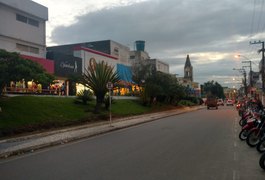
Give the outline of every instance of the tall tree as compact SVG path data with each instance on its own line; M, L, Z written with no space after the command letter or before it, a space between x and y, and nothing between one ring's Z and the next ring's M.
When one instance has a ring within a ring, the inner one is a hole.
M140 85L144 84L147 79L153 74L153 72L151 64L147 64L149 63L145 60L141 61L135 61L137 62L133 63L132 68L132 79L136 84Z
M204 88L204 93L207 95L212 95L216 96L220 98L224 98L225 97L224 94L223 88L219 83L212 80L213 81L209 81L205 83L204 82L203 90Z
M102 61L98 63L96 62L94 63L89 65L85 70L85 71L82 76L81 81L82 84L87 87L93 91L95 96L96 96L96 101L95 112L99 112L99 110L101 106L104 102L104 98L108 90L106 86L108 82L112 82L114 84L118 82L120 78L119 77L117 73L118 72L114 72L114 68L110 66L106 63Z
M42 67L42 66L37 63L30 60L28 60L22 59L18 53L11 53L4 50L0 50L0 96L2 93L2 91L5 86L12 81L18 81L23 79L27 81L34 79L36 81L37 81L43 85L47 85L53 81L54 77L46 72Z
M147 80L147 84L151 84L157 88L153 90L155 93L151 94L151 97L155 96L158 97L158 100L163 101L169 103L174 103L179 100L183 97L185 96L184 87L183 87L179 84L177 79L175 76L161 72L154 72ZM152 90L148 90L151 91L153 91Z

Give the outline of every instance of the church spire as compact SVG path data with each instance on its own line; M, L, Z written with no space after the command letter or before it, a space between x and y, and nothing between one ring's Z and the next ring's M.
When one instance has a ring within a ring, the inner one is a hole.
M188 54L186 58L185 67L184 68L188 67L192 67L189 56Z
M190 61L189 55L187 55L185 64L184 69L184 79L188 80L189 81L193 82L193 68Z

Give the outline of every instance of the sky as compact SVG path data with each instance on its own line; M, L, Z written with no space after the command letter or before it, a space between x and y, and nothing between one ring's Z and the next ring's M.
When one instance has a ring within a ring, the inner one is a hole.
M96 0L32 0L47 7L49 11L49 19L46 24L46 33L47 46L96 41L105 40L112 40L127 46L133 51L135 47L133 43L137 40L142 40L146 41L145 48L151 58L157 58L169 64L171 74L177 74L181 77L184 73L184 66L187 54L189 54L194 73L194 81L198 82L202 84L208 81L215 81L225 87L233 87L237 88L241 86L243 76L241 71L232 69L240 69L244 66L248 66L251 64L241 61L252 61L252 67L253 71L258 71L258 64L261 59L262 55L257 52L262 47L261 44L251 44L255 42L264 41L265 37L265 9L264 0ZM246 72L249 72L249 67L245 67ZM240 53L240 58L234 57Z

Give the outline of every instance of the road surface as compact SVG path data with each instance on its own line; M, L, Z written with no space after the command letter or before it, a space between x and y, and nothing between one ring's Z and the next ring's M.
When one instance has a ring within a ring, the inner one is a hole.
M13 157L9 159L0 161L0 180L24 179L29 180L46 180L50 179L63 180L151 180L250 180L265 180L265 172L259 167L258 162L260 156L255 149L249 148L244 141L239 140L238 135L240 128L238 124L238 116L234 107L228 107L224 106L216 110L210 110L204 109L171 117L164 118L156 121L125 129L90 138L80 141L50 148L22 156Z

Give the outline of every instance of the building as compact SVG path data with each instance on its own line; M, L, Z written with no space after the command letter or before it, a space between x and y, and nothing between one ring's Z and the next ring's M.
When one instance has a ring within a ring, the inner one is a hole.
M105 61L109 65L115 69L113 70L117 72L121 78L121 83L119 89L117 93L120 94L126 94L130 92L132 80L131 65L129 58L129 48L121 44L111 40L104 40L102 41L88 42L72 44L56 46L48 47L47 52L48 57L54 60L55 64L58 64L57 61L62 61L57 57L53 57L48 54L58 54L56 53L64 54L68 56L72 56L72 58L78 57L80 59L75 62L78 62L81 67L81 73L85 73L87 67L92 64L96 62ZM57 72L54 72L61 82L69 80L69 74L64 76L58 76ZM77 92L85 87L77 84L76 89L77 87Z
M161 60L157 59L151 59L149 55L145 50L145 41L139 40L137 41L135 41L135 46L136 50L132 51L130 51L130 61L133 66L137 66L141 64L147 64L151 65L151 71L157 71L169 74L169 64L166 63Z
M25 55L43 58L47 57L46 56L46 26L45 24L48 19L48 8L29 0L0 0L0 36L0 48L10 52L18 52Z
M190 61L189 55L187 55L185 64L184 69L184 80L186 80L188 82L193 82L193 68Z
M0 48L9 52L15 52L19 53L22 58L31 60L40 64L48 73L53 74L54 72L54 63L52 60L46 59L46 22L48 19L48 8L41 5L30 0L0 0ZM35 82L33 80L25 83L23 78L20 82L10 82L10 87L19 84L20 88L26 89L32 87Z
M193 65L192 67L189 55L187 55L184 67L184 77L178 77L178 80L180 84L186 87L186 92L190 95L197 96L195 97L200 97L201 95L201 88L199 83L198 82L194 82L193 73Z

